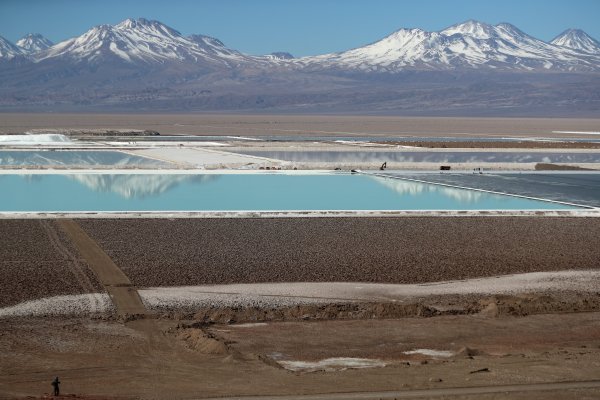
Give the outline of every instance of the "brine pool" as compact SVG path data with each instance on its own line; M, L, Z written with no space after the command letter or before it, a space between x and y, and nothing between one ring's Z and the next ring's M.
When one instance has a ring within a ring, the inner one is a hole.
M376 162L381 163L386 162L419 162L442 163L478 163L482 162L497 163L600 163L600 152L516 152L506 151L498 152L488 151L484 152L478 151L410 151L406 150L398 151L322 151L318 150L310 151L283 151L261 150L254 151L236 150L235 152L241 154L295 162Z
M424 210L576 210L582 207L560 203L445 186L366 174L277 172L273 173L120 173L80 172L74 173L0 174L0 212L95 212L176 211L271 211Z
M77 151L71 150L47 150L0 150L0 166L5 167L23 167L27 166L54 167L86 167L88 168L101 166L122 167L164 168L173 165L169 163L118 151L96 150Z

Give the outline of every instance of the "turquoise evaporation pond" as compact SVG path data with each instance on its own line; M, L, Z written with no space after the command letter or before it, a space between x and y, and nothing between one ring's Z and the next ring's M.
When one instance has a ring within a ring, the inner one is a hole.
M321 174L122 174L89 173L85 174L60 174L0 175L0 211L5 212L45 211L49 212L86 211L171 211L330 210L562 210L579 208L555 203L389 178L339 173Z

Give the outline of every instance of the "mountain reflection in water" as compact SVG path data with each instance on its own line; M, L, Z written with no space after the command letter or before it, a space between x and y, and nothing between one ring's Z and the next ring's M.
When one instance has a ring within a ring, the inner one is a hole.
M371 177L379 183L387 187L400 195L414 195L424 193L435 193L453 199L462 204L476 203L489 194L482 192L470 190L458 189L430 184L403 180L391 178Z
M219 175L188 175L166 174L157 175L139 174L78 174L76 175L66 175L71 179L76 181L97 192L108 192L117 194L126 199L141 199L156 196L166 192L174 188L183 183L201 184L217 180Z

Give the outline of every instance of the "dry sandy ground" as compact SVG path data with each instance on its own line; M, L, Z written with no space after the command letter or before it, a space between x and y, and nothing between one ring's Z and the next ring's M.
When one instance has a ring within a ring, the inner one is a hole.
M194 398L247 395L336 393L419 389L595 380L600 379L600 313L579 313L516 317L454 316L384 320L274 323L245 325L205 325L187 321L143 320L127 322L81 319L48 320L40 319L22 319L6 321L0 327L0 370L0 397L40 396L49 392L51 379L58 374L62 382L62 393L101 398L115 395L119 398ZM280 367L286 361L310 363L333 358L363 358L385 364L385 368L345 369L333 366L327 371L290 371ZM594 398L598 389L576 389L515 393L511 398L545 399ZM486 397L461 397L498 399L507 397L500 387L497 392Z
M382 397L358 392L389 391L387 398L416 389L433 389L430 397L449 395L445 388L476 387L489 393L475 398L506 398L504 386L550 382L559 385L530 387L511 386L515 398L551 399L593 398L600 383L600 298L592 283L582 280L582 292L560 291L524 286L520 289L530 293L491 295L457 294L414 297L400 303L381 301L258 307L209 306L186 313L179 311L137 319L122 313L118 319L113 314L65 318L5 318L0 325L0 397L42 396L50 390L50 381L58 374L68 398L146 398L193 398L247 395L290 395L307 394L348 393L363 399ZM185 253L199 244L188 239L203 230L223 244L231 240L232 232L262 236L263 245L280 245L270 241L269 231L285 228L296 234L321 232L323 228L358 222L351 219L321 220L316 225L298 226L286 219L281 226L268 219L260 231L247 231L255 220L215 220L204 226L196 221L163 221L158 230L155 221L80 221L84 228L96 234L112 231L112 241L99 241L110 256L117 240L149 252L151 247L168 259L170 247ZM573 245L570 241L588 237L597 240L595 219L569 218L506 219L481 221L457 218L481 226L526 232L542 241L520 243L530 249L542 244L542 251L550 252L555 239ZM112 261L72 222L51 223L67 232L75 258L84 257L105 286L119 287L102 272ZM313 242L300 241L290 248L307 252L317 250L321 235ZM164 267L151 272L161 278L187 274ZM421 229L434 232L427 219L405 220L409 227L416 221ZM7 226L9 232L35 222L18 220ZM304 258L294 253L287 266L296 264L305 269ZM175 232L175 236L149 235L141 226L154 228L154 232ZM383 248L372 242L368 251L373 261ZM587 243L587 256L596 261L595 244ZM263 272L281 278L282 270L272 266ZM18 257L28 260L27 247L36 247L35 242L28 242ZM366 228L360 224L346 228L360 235ZM570 246L562 245L551 256L557 259ZM381 229L385 219L366 219ZM506 258L499 247L492 248L492 254ZM494 284L484 280L475 285L494 288ZM251 261L253 252L235 254ZM323 250L334 258L335 247ZM544 263L542 252L531 255ZM448 269L453 274L464 270L456 267ZM481 267L466 272L482 274ZM565 279L554 274L548 281ZM129 233L120 223L133 227ZM515 246L509 251L522 255ZM238 281L252 276L240 274ZM503 265L505 260L497 259L496 265ZM143 233L138 242L135 233Z
M142 129L155 130L163 134L220 135L239 135L248 136L265 135L340 136L417 136L432 137L439 136L462 137L533 137L590 137L590 135L563 133L553 133L554 131L585 132L600 132L600 119L515 118L453 118L354 116L306 116L258 115L171 114L167 115L153 114L15 114L5 113L0 115L0 133L22 133L32 129L56 128L69 129Z

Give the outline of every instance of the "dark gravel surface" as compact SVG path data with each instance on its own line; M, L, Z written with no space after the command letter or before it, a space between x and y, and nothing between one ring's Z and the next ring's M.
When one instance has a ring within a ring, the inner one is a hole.
M298 218L276 219L185 219L78 220L82 226L128 275L134 284L142 287L182 285L266 282L321 281L353 281L399 283L416 283L538 271L550 271L570 269L598 269L600 265L600 218L532 217L402 217L398 218Z
M102 287L84 261L79 259L79 255L65 236L52 220L0 220L0 307L12 305L29 300L58 295L77 294L103 291Z

